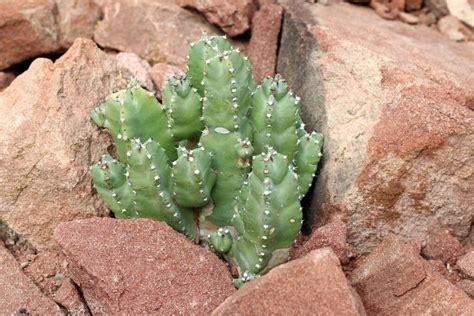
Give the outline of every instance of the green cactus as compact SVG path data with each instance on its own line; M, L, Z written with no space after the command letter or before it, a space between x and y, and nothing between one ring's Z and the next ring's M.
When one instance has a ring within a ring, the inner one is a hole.
M233 48L224 37L209 37L204 34L200 41L191 45L186 75L170 78L163 92L163 104L159 103L151 94L134 83L130 88L111 95L90 114L94 122L109 131L116 148L116 159L109 155L104 155L99 163L90 168L95 189L117 218L145 217L163 221L190 238L208 244L238 268L239 278L234 281L237 288L288 259L288 251L301 228L302 216L300 201L311 185L321 154L322 134L306 132L299 113L299 98L292 94L286 82L278 74L274 79L268 78L258 87L253 81L250 62Z

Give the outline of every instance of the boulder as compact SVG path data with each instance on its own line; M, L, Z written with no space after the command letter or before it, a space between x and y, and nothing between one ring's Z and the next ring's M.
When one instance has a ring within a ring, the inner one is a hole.
M437 26L440 32L445 35L451 40L460 42L463 41L474 41L474 32L470 30L467 26L460 21L454 16L448 15L443 17L438 21Z
M450 234L448 230L437 228L439 229L433 229L429 231L426 240L424 240L422 246L421 253L426 259L435 260L440 260L444 263L451 262L449 263L454 263L459 256L463 255L465 251L463 247L459 241Z
M474 3L470 0L445 0L450 14L454 16L471 27L474 27Z
M80 296L73 282L69 279L64 279L59 289L54 295L54 300L63 307L67 309L69 315L73 315L77 316L82 315L88 315L87 308Z
M246 31L250 29L252 18L257 6L255 0L235 0L231 1L225 0L177 0L177 3L184 8L192 8L202 13L210 23L217 25L228 35L232 37L245 33Z
M277 4L269 4L261 7L259 11L254 16L252 22L252 33L248 48L247 54L252 64L253 73L255 80L259 83L267 76L273 77L275 74L279 35L283 16L283 10L281 6Z
M57 18L60 32L59 37L61 47L65 49L69 48L73 43L76 38L85 38L92 39L95 27L102 15L100 7L94 3L94 0L56 0L57 8Z
M147 61L142 59L137 55L133 53L120 53L115 56L120 66L130 71L134 79L138 80L141 86L145 88L149 91L154 92L155 88L152 79L150 75L151 67Z
M156 93L159 99L163 98L161 92L164 87L165 87L167 83L169 78L173 76L180 76L185 74L180 68L168 64L162 63L158 63L153 66L150 71L150 75L153 82L156 88Z
M55 233L55 237L66 255L74 281L81 287L88 305L93 313L134 315L143 314L161 314L165 315L178 314L208 314L235 291L231 276L224 263L211 252L195 244L162 222L145 219L116 220L111 218L95 218L74 221L60 225Z
M222 315L365 315L364 309L357 294L349 284L343 272L338 258L330 248L323 248L311 252L304 257L276 267L263 276L246 284L233 295L226 299L212 314L213 316Z
M445 279L431 267L432 266L420 257L418 248L410 243L403 242L393 237L388 237L367 256L356 262L356 268L351 272L350 277L352 284L360 295L368 314L375 315L420 315L424 314L445 315L469 315L474 313L474 302L460 289Z
M294 247L290 253L292 258L296 259L304 256L310 252L319 248L330 247L338 257L342 264L347 264L349 260L346 241L347 237L347 230L343 221L336 217L329 223L314 230L307 241L305 241L300 247Z
M119 67L115 59L105 54L90 40L77 39L69 51L54 63L47 59L38 59L5 90L0 95L0 220L30 243L37 251L48 250L55 251L56 245L52 238L54 228L61 222L82 218L107 214L108 213L93 193L89 171L89 166L100 158L110 144L108 136L98 130L90 120L89 113L111 93L125 87L130 77L129 71Z
M59 50L59 29L56 23L55 14L56 7L54 0L33 0L27 1L5 0L0 2L0 71L11 66L31 58L47 54L51 54Z
M467 278L474 280L474 250L472 250L458 259L456 263L457 268L458 268L462 275L466 277Z
M49 298L42 294L40 290L35 286L33 282L24 275L15 259L3 245L3 242L0 241L0 315L63 315L59 306Z
M455 285L457 286L463 290L464 290L466 294L467 294L472 298L474 299L474 281L468 280L461 280Z
M340 206L347 214L348 241L360 253L367 253L391 232L407 240L426 237L428 229L439 222L461 240L467 238L473 221L471 179L474 172L474 162L471 149L474 145L474 133L472 122L474 118L474 43L454 43L435 30L422 26L414 26L382 20L371 9L342 3L326 6L298 1L280 1L285 9L284 22L277 69L288 81L290 86L301 99L303 119L309 128L322 132L325 137L323 156L308 216L311 221L317 212L319 218L330 218L322 204ZM360 32L369 28L371 32Z
M164 0L142 0L138 1L118 0L104 0L102 4L104 13L104 18L97 26L94 36L95 41L101 46L121 51L135 53L152 64L161 62L183 67L185 66L190 43L198 40L203 32L210 34L219 34L217 30L206 22L199 14L183 9L172 1Z

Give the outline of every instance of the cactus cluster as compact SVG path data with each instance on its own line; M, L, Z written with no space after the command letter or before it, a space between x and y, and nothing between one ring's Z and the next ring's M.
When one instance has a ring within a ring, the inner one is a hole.
M199 41L191 45L187 74L170 78L162 93L162 104L149 92L133 83L130 88L114 94L92 112L91 117L98 126L106 128L113 139L116 150L115 157L104 155L101 161L90 168L94 186L101 197L118 218L146 217L163 221L192 239L209 245L237 267L239 278L235 281L237 286L262 274L272 267L287 260L288 251L301 228L302 220L301 200L310 187L321 155L322 135L314 132L306 133L299 112L299 98L294 96L281 76L265 79L259 87L254 83L250 62L231 46L225 37L210 37L204 34Z

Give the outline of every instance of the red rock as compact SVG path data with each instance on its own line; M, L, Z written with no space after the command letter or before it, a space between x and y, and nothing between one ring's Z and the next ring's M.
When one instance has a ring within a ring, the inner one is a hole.
M399 22L380 19L371 9L344 3L334 3L328 6L288 0L280 2L286 10L278 57L277 71L285 77L295 94L301 97L302 116L309 129L317 130L330 139L324 146L324 162L321 166L309 209L317 220L328 217L322 203L342 206L348 231L348 242L361 254L368 253L390 232L408 240L426 238L429 228L438 223L449 229L456 238L463 240L469 236L472 223L472 184L469 176L474 168L471 149L474 143L472 128L474 101L474 43L454 43L435 30L422 26L412 26Z
M64 48L69 48L73 43L76 38L85 38L92 39L95 27L102 14L99 6L94 3L94 0L56 0L57 8L57 16L60 32L59 36L60 40L60 45Z
M463 276L467 278L472 279L474 280L474 251L471 251L464 255L464 256L460 257L456 263L457 268L459 269Z
M301 258L310 252L317 249L325 247L330 247L338 257L342 264L347 264L349 260L346 249L347 247L346 241L347 231L345 224L337 216L333 221L319 228L315 229L307 241L297 248L293 248L290 254L293 259Z
M15 79L16 75L12 72L4 71L0 71L0 92L2 91L9 86L11 82Z
M54 300L62 306L67 309L69 315L88 315L87 308L81 298L75 286L70 279L66 279L62 281L61 286L58 291L54 294Z
M341 269L339 260L330 248L323 248L312 252L301 258L279 266L273 269L265 275L246 284L233 295L226 299L212 314L213 316L222 315L365 315L364 309L357 294L353 291Z
M53 0L35 0L25 1L5 0L0 2L0 71L11 66L31 58L42 55L54 53L59 50L59 30L55 20L54 9L55 11L55 4Z
M208 24L205 19L197 14L181 8L172 1L164 0L145 0L139 1L117 0L104 0L103 4L104 18L97 26L94 36L95 41L103 47L111 48L116 50L135 53L152 64L159 63L167 63L177 66L184 67L190 43L199 40L203 31L211 35L219 33L216 29Z
M60 308L50 299L41 293L34 283L23 274L15 259L2 244L0 241L0 315L63 315Z
M440 260L444 263L448 262L454 263L458 257L464 254L465 252L460 242L450 234L448 230L442 229L434 229L429 232L427 239L423 241L422 254L424 258L435 260Z
M147 61L142 59L137 55L133 53L120 53L115 56L120 66L124 68L129 70L132 74L134 79L138 80L141 86L152 92L155 90L153 82L150 75L151 67Z
M445 35L451 40L460 42L465 41L474 41L474 32L472 31L465 25L455 17L451 15L448 15L443 17L438 21L437 26L440 32Z
M165 86L167 84L168 80L171 76L180 76L184 74L182 70L177 67L168 64L162 63L158 63L153 66L150 71L150 76L156 87L157 95L160 100L162 96L161 91Z
M461 280L455 285L460 288L467 294L472 298L474 298L474 281L468 280Z
M370 254L356 263L357 267L351 272L350 280L360 295L368 314L377 315L410 315L433 314L447 315L464 314L468 315L474 313L474 303L465 293L445 279L420 257L416 246L399 241L393 237L389 237L383 242Z
M447 263L447 264L442 261L438 259L439 260L429 260L427 261L435 271L436 271L453 284L455 284L461 280L461 278L457 272L453 269L450 263Z
M253 15L256 9L256 1L252 0L235 0L231 1L223 0L177 0L177 3L182 7L195 9L205 15L205 16L210 23L218 25L225 33L232 37L242 34L249 30Z
M283 10L281 6L277 4L269 4L261 7L254 16L252 22L252 34L248 49L248 56L252 64L254 78L258 84L267 76L272 77L275 75L278 42L283 14Z
M37 251L47 250L56 251L57 246L52 237L54 228L61 222L82 218L107 214L106 210L99 201L98 197L92 195L92 188L89 173L89 166L100 158L110 144L109 138L98 130L90 121L89 113L111 93L126 86L131 76L127 70L120 68L114 58L105 54L90 40L78 39L68 51L54 63L46 59L38 59L5 90L0 95L0 180L0 220L30 243Z
M94 313L135 315L140 314L161 314L165 315L176 314L208 314L235 290L232 284L232 279L224 263L211 252L195 244L163 223L146 219L128 220L117 220L109 218L95 218L75 221L63 224L56 230L55 237L67 257L74 280L82 289L88 305Z

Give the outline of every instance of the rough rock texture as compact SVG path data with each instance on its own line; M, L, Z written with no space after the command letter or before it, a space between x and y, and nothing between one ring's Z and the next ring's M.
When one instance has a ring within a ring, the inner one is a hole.
M474 281L468 280L461 280L455 285L457 286L463 290L464 290L466 294L467 294L472 298L474 298Z
M137 55L133 53L120 53L115 56L120 66L127 69L131 72L134 79L138 80L141 86L152 92L155 90L150 74L151 68L150 64L145 60L142 59Z
M393 237L388 237L373 252L356 263L357 267L352 272L350 276L351 281L361 297L368 314L375 315L458 315L471 315L474 311L474 302L461 290L446 280L439 274L425 261L419 256L417 247L398 240Z
M155 84L157 97L161 99L162 95L161 96L161 91L165 86L167 84L168 80L171 76L179 76L185 73L179 68L168 64L162 63L158 63L153 66L150 71L150 75L153 82Z
M471 27L474 27L474 2L471 0L445 0L450 14L454 16Z
M105 208L101 207L97 197L93 196L88 167L97 160L110 144L107 135L99 133L98 129L90 122L89 114L92 109L103 101L106 95L126 86L130 75L127 70L120 68L114 58L100 51L92 41L78 38L66 54L54 63L47 59L38 59L4 91L0 95L0 221L25 238L38 250L54 250L55 243L52 239L53 230L61 222L87 217L105 214Z
M11 82L15 79L16 75L12 72L6 71L0 71L0 92L4 90L5 88L9 86Z
M4 0L0 2L0 70L4 69L33 57L56 52L59 48L59 30L55 20L55 12L56 8L54 0L31 0L27 1L9 0Z
M278 42L281 26L283 10L281 6L277 4L269 4L261 7L254 16L252 22L252 34L248 48L247 54L252 64L254 78L259 83L267 76L273 77L275 73L277 56Z
M467 278L474 280L474 250L469 252L457 260L456 265L459 270L460 270L461 274Z
M0 241L0 315L62 315L61 310L52 300L42 294L38 288L33 283L33 282L24 275L15 259L3 245L3 242Z
M224 263L211 252L195 244L163 223L146 219L128 220L117 220L109 218L96 218L76 221L63 224L56 230L55 237L67 257L74 280L81 286L88 304L93 313L138 315L139 314L154 314L169 315L173 314L195 315L208 314L235 291L231 277Z
M87 308L81 298L73 282L69 279L64 279L61 286L54 296L54 300L62 306L66 308L69 314L69 315L73 315L77 316L82 315L88 315Z
M103 0L104 19L98 24L94 36L97 43L101 46L118 50L135 53L152 64L162 62L184 67L190 43L198 40L203 31L209 34L218 34L217 30L208 24L203 17L182 8L170 1L164 0L142 0L138 1L120 0Z
M474 140L474 43L454 43L437 32L423 26L411 26L378 18L372 10L343 3L326 6L289 0L283 5L286 9L278 64L278 68L297 95L301 96L303 119L310 129L321 131L325 136L323 160L313 196L312 210L321 218L328 217L322 203L338 205L347 212L348 242L356 247L358 252L366 253L391 231L405 239L425 237L428 228L439 222L461 240L468 237L474 215L472 208L472 180L474 169L472 151ZM370 33L359 31L370 28Z
M325 247L330 247L338 257L342 264L347 264L349 260L347 252L347 247L346 243L347 231L345 224L339 218L335 218L329 223L313 231L308 240L303 243L300 247L293 248L290 254L293 259L301 258L313 250Z
M453 263L455 262L457 258L465 253L464 249L460 242L450 234L448 230L442 229L434 229L429 232L428 237L423 242L421 253L426 259L436 260L440 260L444 263L448 262Z
M447 7L446 0L425 0L424 2L426 7L438 18L440 18L444 16L449 14L449 11Z
M438 22L437 26L440 32L445 35L452 40L457 41L470 41L474 40L474 32L472 31L455 17L451 15L442 17Z
M195 9L205 15L205 16L209 22L217 25L227 34L232 37L239 35L250 29L252 17L256 9L256 1L252 0L234 0L230 1L226 0L177 0L177 3L182 7Z
M61 47L66 48L70 47L76 38L87 38L91 39L93 36L95 27L101 16L101 11L99 6L94 3L94 0L56 0L58 15L58 23L60 31L59 38Z
M366 315L358 296L349 284L342 270L338 259L331 249L323 248L312 252L300 259L278 266L262 277L247 284L233 295L226 299L211 315L218 315Z

